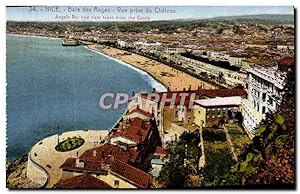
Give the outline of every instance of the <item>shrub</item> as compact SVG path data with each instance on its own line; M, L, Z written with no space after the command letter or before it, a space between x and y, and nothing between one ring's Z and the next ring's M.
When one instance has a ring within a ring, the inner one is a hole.
M203 130L203 139L206 141L226 141L226 135L224 131L218 130L209 130L205 129L207 130Z
M67 139L61 142L55 147L56 151L63 152L70 151L78 148L83 145L85 141L83 141L85 140L79 137L74 137L70 138L68 137Z

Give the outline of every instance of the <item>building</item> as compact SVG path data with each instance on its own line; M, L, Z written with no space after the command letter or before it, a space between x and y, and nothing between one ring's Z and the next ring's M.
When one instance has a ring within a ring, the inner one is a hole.
M146 111L142 109L137 106L136 108L132 109L131 110L127 112L127 114L122 117L124 118L122 119L127 120L135 118L139 118L146 121L146 120L149 121L151 119L152 115L151 113Z
M248 100L243 100L242 105L243 125L250 136L253 137L256 129L261 121L264 117L267 112L274 111L277 109L281 102L281 98L284 86L284 76L286 72L294 68L294 59L291 57L285 57L278 61L278 68L253 68L248 71Z
M234 96L230 97L219 97L208 99L195 100L194 107L194 115L195 119L194 123L198 126L205 127L209 127L218 126L223 123L226 121L224 120L230 119L236 112L240 111L241 97L239 96Z
M125 47L126 47L127 43L126 41L118 40L117 41L117 45L122 48Z
M86 181L82 179L88 178L90 180L95 178L99 180L97 185L104 187L103 185L107 185L113 188L149 188L149 184L151 180L151 175L139 169L132 164L135 160L136 156L135 152L131 150L125 150L117 146L109 144L104 144L102 146L88 150L79 157L75 158L69 158L61 165L62 173L62 177L60 181L54 185L57 187L76 187L80 181ZM82 176L89 173L89 177ZM67 186L66 183L70 183L70 185ZM72 186L72 182L75 184Z
M150 112L140 109L138 105L125 113L119 123L114 127L110 133L107 143L101 146L87 150L79 157L73 158L69 158L61 165L62 173L62 178L56 185L57 188L79 188L83 186L77 183L89 183L84 187L98 188L102 187L121 188L149 188L152 176L147 173L152 167L151 158L155 153L158 146L161 146L160 138L155 119ZM90 182L96 179L95 184L97 185L91 185Z
M285 57L281 59L278 63L278 70L280 70L282 72L286 72L292 69L293 67L294 69L295 62L293 57Z
M167 48L166 48L165 52L168 54L172 55L173 54L179 54L187 52L186 51L186 49L182 47L169 47Z
M267 68L261 69L257 68L253 68L248 71L248 99L256 111L263 115L268 112L276 110L280 103L281 92L283 88L284 80L281 72L274 68Z
M261 114L254 109L251 103L248 99L242 99L241 103L241 107L243 119L243 127L247 130L245 130L248 134L250 138L253 138L255 134L255 130L259 125L259 124L263 118L262 114Z
M163 166L164 164L165 166L165 162L163 158L167 155L167 151L164 148L157 146L155 151L152 157L151 162L151 169L150 174L152 174L153 175L151 176L158 177L161 170Z
M161 146L160 136L154 120L146 121L137 117L128 120L124 120L120 122L120 124L118 128L112 132L110 140L111 144L119 146L126 150L133 149L140 154L138 154L141 162L154 150L156 146Z
M239 96L245 98L247 97L247 92L241 89L199 89L197 90L176 91L172 91L153 93L148 93L136 94L133 98L129 104L128 108L129 113L134 112L137 116L136 112L141 112L138 114L144 114L151 113L156 120L156 124L158 128L161 140L163 147L165 146L164 142L168 142L175 139L176 136L179 137L181 133L188 130L182 127L178 126L174 127L175 122L180 122L183 124L194 124L194 116L193 103L194 99L203 99L219 97ZM171 102L172 97L173 98L172 103Z
M54 188L59 189L111 189L112 187L106 183L98 179L94 176L90 174L86 173L66 179L63 180L63 179L58 182L54 185Z

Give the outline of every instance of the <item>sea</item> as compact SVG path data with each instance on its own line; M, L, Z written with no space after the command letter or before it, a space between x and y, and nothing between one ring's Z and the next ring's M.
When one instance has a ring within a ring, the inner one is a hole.
M32 146L45 137L58 133L58 126L60 132L85 129L102 130L111 129L116 122L122 115L126 109L126 106L122 106L117 109L102 109L99 105L99 100L102 94L107 92L114 93L120 92L130 94L140 92L151 92L155 87L157 91L165 91L165 87L154 79L148 74L123 62L94 51L90 50L83 46L73 47L63 47L60 39L26 36L6 35L6 69L7 91L6 107L7 117L7 160L14 160L29 152Z

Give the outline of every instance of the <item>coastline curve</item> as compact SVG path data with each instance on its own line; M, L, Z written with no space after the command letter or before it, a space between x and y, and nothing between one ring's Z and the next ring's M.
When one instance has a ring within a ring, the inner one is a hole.
M99 51L88 47L89 46L84 46L86 49L101 55L114 61L131 69L132 69L137 72L144 78L145 78L147 82L149 82L152 87L156 89L156 91L161 92L165 92L167 91L166 86L165 86L151 75L147 72L131 65L132 64L127 63L123 61L110 56L103 53Z

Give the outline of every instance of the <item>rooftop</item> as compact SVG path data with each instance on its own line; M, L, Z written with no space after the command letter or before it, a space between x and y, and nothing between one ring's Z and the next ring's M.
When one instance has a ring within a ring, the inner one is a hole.
M63 180L61 180L54 185L55 188L64 189L108 189L112 188L111 186L104 182L100 180L89 174L86 173L84 174L67 179Z
M206 107L224 106L239 106L241 103L241 97L239 96L233 96L231 97L218 97L210 99L207 99L195 100L195 104L197 104Z
M155 154L158 155L166 155L167 153L167 151L163 148L159 146L156 146Z
M278 64L283 65L294 65L295 62L293 57L286 57L282 58L282 59L278 61Z
M134 161L138 154L135 150L131 149L128 152L117 146L109 144L104 145L93 149L88 150L81 155L79 159L73 158L69 158L59 167L65 170L81 172L88 172L104 174L105 175L109 171L113 173L117 176L128 181L132 184L140 188L147 188L150 180L151 179L151 175L136 168L126 162L133 160ZM78 161L82 163L81 167L76 164ZM94 150L98 150L96 156L92 154L94 154Z
M144 142L150 131L151 127L151 126L150 122L142 120L143 119L137 118L132 118L134 119L130 119L130 121L124 130L124 128L122 128L122 123L120 126L117 130L113 132L112 137L113 138L117 137L121 137L126 138L132 141L137 143Z
M125 178L130 182L140 188L148 188L151 177L151 175L136 168L119 160L114 160L111 163L110 167L112 172L117 173L115 174L120 175Z
M269 82L274 84L277 87L281 89L283 89L283 86L284 78L278 69L274 68L252 68L248 70L248 72L257 76Z
M122 161L127 162L131 156L131 154L135 154L125 150L118 146L110 144L104 144L104 145L85 151L80 157L80 159L91 160L101 161L106 160L104 159L108 157L106 156L112 155L116 158Z
M133 114L134 113L138 113L148 117L151 117L153 115L151 113L137 107L137 108L134 109L127 113L127 115Z
M179 105L181 100L181 96L183 96L178 94L188 94L185 99L184 105L189 105L191 97L191 93L192 95L194 92L195 95L208 97L212 98L217 97L222 97L239 96L245 98L247 97L247 93L245 90L241 89L198 89L200 90L180 91L176 91L160 92L156 93L160 96L159 100L156 100L152 95L150 99L148 96L149 93L143 93L140 95L144 98L151 100L151 101L160 102L162 101L162 96L165 95L166 95L166 99L171 99L173 94L177 94L176 97L175 101L175 105ZM170 102L166 102L165 105L166 106L170 105Z
M102 168L102 163L103 165L104 161L86 160L81 160L79 161L84 163L84 165L82 167L76 166L76 158L69 158L59 167L62 168L64 170L82 171L93 172L97 173L101 173L105 174L108 172Z
M61 167L62 169L72 171L80 171L78 170L90 172L107 174L107 172L110 172L123 179L140 188L146 188L149 186L149 182L151 178L151 175L122 161L117 159L113 157L109 157L105 159L107 160L101 161L94 161L80 160L84 163L84 167L76 167L76 158L71 158L67 159L63 165Z
M163 165L166 163L161 159L152 159L151 162L151 164Z

